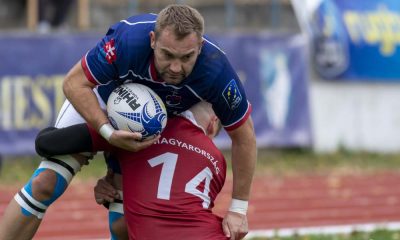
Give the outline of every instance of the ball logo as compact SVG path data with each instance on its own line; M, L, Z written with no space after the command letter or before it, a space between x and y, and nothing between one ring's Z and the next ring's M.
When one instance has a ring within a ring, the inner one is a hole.
M167 116L158 102L153 95L149 92L156 110L153 116L148 109L149 102L145 103L145 104L141 112L137 113L116 112L124 117L129 119L142 125L143 129L140 132L144 138L149 136L156 135L160 134L163 128L162 123L166 120ZM138 130L132 129L128 124L128 128L133 132Z
M144 85L136 83L126 83L115 89L110 95L107 102L107 114L111 124L117 129L125 131L137 132L142 134L142 140L151 138L155 135L161 134L167 123L167 112L164 103L156 93L148 87Z
M121 100L125 100L127 104L131 107L132 110L136 110L137 108L141 106L137 101L138 100L138 96L132 92L132 90L128 88L122 86L117 88L112 92L117 93L118 97L114 99L114 104L119 104Z

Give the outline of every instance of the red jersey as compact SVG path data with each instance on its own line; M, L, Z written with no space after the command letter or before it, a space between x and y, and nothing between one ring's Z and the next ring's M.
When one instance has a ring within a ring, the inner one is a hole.
M217 148L209 137L207 137L201 129L185 118L181 117L169 118L168 123L158 142L152 146L139 152L134 153L123 150L114 150L120 162L123 179L123 195L125 215L131 239L203 239L211 240L216 239L227 239L222 230L222 219L211 212L216 197L223 187L226 174L226 163L222 154ZM103 138L96 134L92 134L94 148L99 147L104 144Z

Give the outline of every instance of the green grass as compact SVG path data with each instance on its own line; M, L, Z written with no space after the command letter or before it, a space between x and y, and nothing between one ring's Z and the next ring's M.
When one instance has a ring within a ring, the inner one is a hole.
M317 154L307 150L299 149L284 150L264 149L260 149L258 152L258 158L256 170L256 175L283 176L303 175L316 174L320 175L335 174L351 175L358 174L365 174L392 171L396 171L400 172L400 153L396 154L381 154L361 152L357 152L341 151L336 153L324 154ZM228 162L230 157L228 153L224 152Z
M0 173L0 184L11 185L19 185L24 183L31 177L32 173L36 170L39 165L41 160L40 157L30 156L18 157L8 157L4 159ZM82 181L89 180L94 180L100 177L105 175L106 171L106 167L105 162L101 154L99 154L92 160L91 160L89 165L82 168L80 172L76 176L76 180L73 181L82 180Z
M350 234L325 235L310 235L298 236L286 237L278 238L280 237L264 238L251 238L251 240L400 240L400 231L399 231L376 230L378 231L368 232L370 233L364 232L354 232Z
M400 172L400 154L379 154L371 153L342 151L330 154L316 154L310 151L298 149L290 150L279 150L265 149L258 152L258 160L256 170L256 175L263 175L284 177L285 176L305 175L316 174L320 175L335 174L347 175L375 173L392 171ZM27 156L25 157L9 157L3 160L3 166L0 172L0 183L10 184L15 183L23 183L28 180L41 161L39 157ZM76 178L82 180L99 178L105 174L105 164L102 155L98 154L91 162L89 166L84 166L81 171ZM230 173L230 156L229 152L224 152L227 159L229 171Z

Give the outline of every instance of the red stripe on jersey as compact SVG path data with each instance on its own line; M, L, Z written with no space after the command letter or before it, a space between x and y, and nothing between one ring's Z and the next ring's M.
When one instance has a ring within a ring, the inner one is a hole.
M155 63L154 56L153 56L150 61L150 77L154 80L158 82L165 82L160 78L159 78L155 67Z
M231 131L236 129L242 125L248 118L249 117L251 112L252 112L252 106L249 102L249 108L248 108L246 113L245 114L242 119L232 125L225 127L223 128L227 131Z
M96 85L100 85L99 84L95 79L93 75L91 73L88 67L86 59L86 54L83 58L82 56L81 63L81 65L84 71L84 73L87 79L91 82Z

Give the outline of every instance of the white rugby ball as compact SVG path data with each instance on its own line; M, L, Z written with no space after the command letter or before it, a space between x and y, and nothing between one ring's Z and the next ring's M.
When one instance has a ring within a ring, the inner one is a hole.
M160 97L151 89L145 85L134 83L128 83L120 86L113 90L108 99L107 104L107 111L110 122L115 129L142 133L142 140L150 138L161 133L165 127L167 122L167 114L165 106Z

